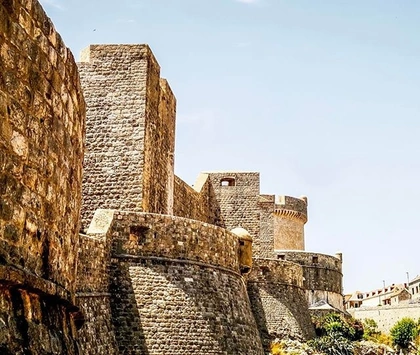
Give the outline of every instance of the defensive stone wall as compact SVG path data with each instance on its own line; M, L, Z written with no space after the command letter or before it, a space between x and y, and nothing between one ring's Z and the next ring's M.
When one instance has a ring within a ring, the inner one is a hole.
M79 241L78 233L81 192L85 107L76 66L72 55L37 1L27 0L0 1L0 247L0 354L34 353L77 354L76 329L73 317L77 312L74 302L76 260Z
M306 197L300 198L296 198L288 196L279 196L279 199L274 208L274 250L305 250L304 235L304 226L307 221L307 201Z
M239 272L238 252L239 248L238 237L224 229L194 220L165 215L104 210L97 210L88 231L88 235L108 234L112 236L110 283L109 289L111 294L110 309L117 345L121 353L144 354L159 354L163 353L184 354L198 352L212 354L240 353L255 354L263 354L256 324L252 313L244 282ZM86 321L85 327L92 327L98 314L96 310L94 315Z
M215 224L217 211L217 207L214 201L214 193L212 193L212 188L207 175L201 173L198 183L195 184L194 188L189 185L175 175L174 194L174 202L173 215L186 218L193 219L208 223Z
M80 328L79 332L80 346L83 354L97 355L104 354L118 354L118 348L115 336L114 325L112 321L112 317L109 288L111 267L110 263L111 259L111 244L112 236L108 233L98 234L92 233L89 235L80 234L80 241L79 258L77 274L77 289L76 300L77 304L83 311L85 324Z
M416 321L420 318L420 304L417 303L413 304L404 304L384 306L371 307L361 308L352 308L347 310L354 318L362 320L367 319L373 319L377 324L380 331L387 333L389 333L390 329L400 320L405 317L411 318Z
M251 302L253 311L260 333L265 348L268 349L270 342L276 338L289 338L293 339L306 340L314 336L314 329L307 311L307 303L305 293L303 286L303 271L301 266L295 263L281 260L256 258L253 261L253 268L247 279L247 284L248 292Z
M253 250L254 256L264 258L275 258L274 247L274 215L275 195L260 195L259 198L258 206L260 213L260 233L258 238L254 239L253 244Z
M229 230L239 227L246 229L255 241L259 235L260 227L260 213L258 204L259 200L260 182L259 173L253 172L205 172L208 174L216 202L220 209L220 214L217 216L216 225L220 226Z
M318 253L299 251L276 251L277 258L297 263L303 267L303 275L304 279L303 286L306 291L309 306L313 305L321 301L325 301L334 307L342 311L344 310L342 291L342 261L338 254L339 257Z
M171 214L173 207L174 176L173 171L174 161L175 119L176 101L167 82L160 78L160 68L148 45L92 45L82 53L82 61L79 65L83 91L87 102L86 153L84 166L82 224L82 228L86 230L96 208L103 208Z

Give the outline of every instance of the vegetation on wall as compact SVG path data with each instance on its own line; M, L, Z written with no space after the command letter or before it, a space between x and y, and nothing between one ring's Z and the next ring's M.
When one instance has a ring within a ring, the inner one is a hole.
M413 355L420 355L420 318L417 322L409 318L404 318L397 322L391 330L389 335L379 331L377 323L372 319L366 319L362 322L351 318L347 318L340 315L332 313L322 317L312 318L317 337L303 344L295 341L287 340L277 340L272 343L270 355L311 355L316 354L323 355L350 355L403 353Z

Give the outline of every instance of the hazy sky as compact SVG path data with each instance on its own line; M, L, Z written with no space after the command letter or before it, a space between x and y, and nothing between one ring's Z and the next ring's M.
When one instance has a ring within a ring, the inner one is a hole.
M420 145L418 139L420 132L420 2L416 0L347 0L111 0L42 0L45 10L77 59L81 50L90 44L113 43L149 43L160 65L162 77L167 78L177 98L176 174L192 185L200 170L243 170L261 172L261 193L296 196L307 195L309 202L309 220L306 226L306 249L326 253L343 252L344 286L346 293L358 289L364 291L382 287L383 279L387 284L404 282L420 273L419 257Z

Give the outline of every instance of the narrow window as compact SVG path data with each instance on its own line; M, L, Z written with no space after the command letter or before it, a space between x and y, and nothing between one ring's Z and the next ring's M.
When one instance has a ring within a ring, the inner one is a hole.
M281 260L285 260L285 255L281 254L279 255L277 255L277 259Z
M316 264L317 262L318 264L318 256L313 256L312 259L312 263Z
M220 186L235 186L235 179L233 178L224 178L220 180Z

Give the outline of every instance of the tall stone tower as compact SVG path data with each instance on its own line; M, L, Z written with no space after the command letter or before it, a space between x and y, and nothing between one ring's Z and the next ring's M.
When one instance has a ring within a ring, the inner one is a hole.
M279 196L277 203L275 204L273 225L274 229L274 250L305 250L304 233L304 226L307 221L307 197L298 198L287 196Z
M175 113L176 101L166 80L160 78L160 68L148 45L92 45L82 52L79 70L87 106L86 139L86 151L84 165L82 223L82 229L86 229L96 209L102 208L170 214L172 209L174 171Z

